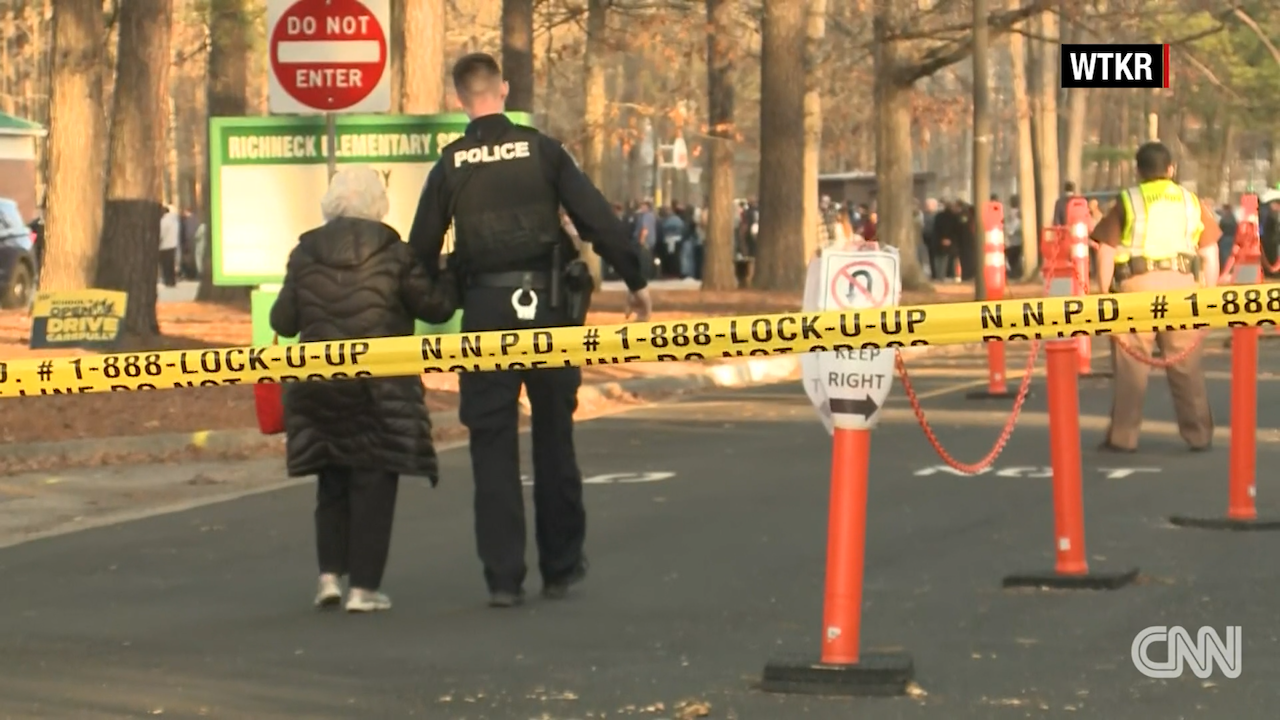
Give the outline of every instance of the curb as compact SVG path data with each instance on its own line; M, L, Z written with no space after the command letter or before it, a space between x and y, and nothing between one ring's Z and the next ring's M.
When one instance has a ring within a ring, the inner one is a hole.
M71 440L50 442L0 445L0 456L12 461L56 460L55 466L95 465L105 456L163 456L190 451L200 451L221 454L283 448L284 436L265 436L255 429L235 429ZM629 396L669 396L715 388L731 389L796 380L801 376L799 355L762 356L762 357L709 366L700 372L678 375L640 377L582 386L579 391L579 403L623 398ZM903 354L908 359L938 355L960 355L982 346L976 345L904 347ZM460 426L457 411L432 412L433 427L438 429ZM527 399L522 397L521 404L527 414Z

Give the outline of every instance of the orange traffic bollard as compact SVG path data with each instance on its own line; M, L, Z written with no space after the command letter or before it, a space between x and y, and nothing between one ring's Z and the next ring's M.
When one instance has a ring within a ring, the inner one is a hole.
M1004 299L1006 287L1006 260L1004 234L1003 205L997 201L989 201L983 208L982 225L984 232L984 260L985 300L996 301ZM1007 381L1005 349L1004 342L986 342L988 358L988 380L986 388L969 394L970 399L999 399L1016 397L1016 393L1010 392Z
M870 448L870 431L835 428L833 438L833 451L829 514L829 526L824 604L824 622L825 636L820 661L825 664L855 664L859 662L860 617L864 571L866 513Z
M1089 247L1089 228L1090 214L1087 200L1081 196L1069 199L1065 210L1067 231L1070 237L1070 255L1074 272L1074 295L1081 296L1089 294L1091 273ZM1075 338L1078 355L1078 372L1081 377L1112 377L1112 371L1096 372L1092 370L1092 342L1089 336L1083 335Z
M1231 344L1231 432L1229 456L1228 499L1226 517L1211 517L1207 518L1176 516L1170 518L1171 524L1179 527L1232 530L1280 530L1280 519L1259 519L1256 506L1257 420L1257 386L1260 327L1237 327L1232 329ZM1261 282L1261 249L1257 228L1258 199L1256 195L1245 195L1241 202L1245 217L1238 229L1238 249L1235 274L1235 284L1252 284ZM1255 298L1265 303L1266 298Z
M771 661L765 667L761 689L767 692L824 695L863 696L904 695L915 671L910 655L898 653L860 653L869 468L871 436L870 430L842 428L838 421L833 433L833 442L822 647L818 663L802 658Z
M1077 348L1073 337L1047 341L1046 382L1048 397L1050 448L1052 472L1056 560L1054 570L1011 575L1004 578L1004 588L1025 587L1068 589L1118 589L1134 581L1139 573L1136 568L1118 572L1090 572L1085 552ZM1042 243L1044 266L1051 296L1070 296L1074 290L1074 262L1065 250L1072 237L1060 227L1052 232L1047 230Z
M1057 426L1050 429L1050 455L1053 474L1053 487L1056 551L1055 574L1060 575L1078 576L1089 573L1085 553L1084 518L1081 457L1079 435L1079 403L1073 343L1051 342L1046 349L1048 406L1051 423Z
M895 351L868 349L855 356L842 353L818 353L806 368L806 389L832 435L826 566L821 650L818 655L770 660L765 666L760 689L773 693L854 696L898 696L906 694L915 669L910 654L860 651L872 428L891 391L896 358ZM805 308L861 310L898 305L900 294L898 256L896 251L831 252L823 255L821 272L811 263L806 283ZM832 379L851 375L864 379L854 387Z

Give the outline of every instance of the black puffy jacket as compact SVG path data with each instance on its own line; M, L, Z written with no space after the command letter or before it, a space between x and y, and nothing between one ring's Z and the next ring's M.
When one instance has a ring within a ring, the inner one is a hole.
M383 223L351 218L339 218L302 235L288 262L285 280L270 315L271 328L282 337L300 336L303 342L412 335L416 318L435 323L448 321L454 310L454 292L445 273L438 284L430 280L396 231ZM289 383L284 394L288 473L292 476L313 475L328 466L368 468L428 477L434 485L439 476L421 378L407 377Z

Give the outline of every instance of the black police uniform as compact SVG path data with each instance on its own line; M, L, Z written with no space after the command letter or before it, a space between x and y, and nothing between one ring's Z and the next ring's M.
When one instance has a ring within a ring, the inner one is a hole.
M463 332L572 325L563 303L552 309L550 293L555 255L570 257L575 250L561 223L559 211L562 206L583 238L618 272L633 292L646 286L638 255L610 205L558 142L529 127L517 126L502 114L474 118L463 137L445 147L427 179L408 242L429 269L438 268L445 233L452 220L456 241L450 268L456 267L462 289ZM486 580L496 605L520 599L525 573L525 523L518 450L518 400L523 383L531 404L537 546L544 591L556 595L584 574L585 513L580 475L573 443L573 420L581 378L578 367L460 374L460 420L468 427L475 488L476 535ZM513 302L527 303L529 289L538 298L533 320L519 320Z

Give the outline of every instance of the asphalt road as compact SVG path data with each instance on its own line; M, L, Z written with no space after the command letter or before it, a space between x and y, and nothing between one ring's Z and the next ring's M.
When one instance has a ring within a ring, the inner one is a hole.
M447 451L441 489L408 480L403 488L387 588L397 606L384 616L323 615L310 609L313 581L310 487L298 487L177 513L0 549L0 718L379 718L486 719L675 718L680 700L706 702L713 720L806 718L933 719L1052 717L1271 719L1279 697L1280 645L1271 615L1280 584L1271 564L1280 533L1221 533L1172 529L1164 519L1174 513L1219 514L1225 504L1226 449L1191 455L1172 436L1151 433L1137 455L1116 457L1095 452L1096 434L1083 437L1089 556L1096 570L1141 567L1139 584L1108 593L1002 591L1004 574L1052 567L1051 481L1025 469L1047 466L1047 430L1031 423L1020 428L993 472L973 478L925 471L939 462L914 424L887 421L874 433L863 647L906 649L915 659L920 693L900 699L856 700L767 695L753 688L767 659L819 649L830 445L796 383L741 392L710 394L580 425L579 452L586 474L675 473L651 482L594 485L589 488L591 577L564 602L533 601L517 611L488 610L470 528L470 480L464 451ZM1129 660L1132 637L1149 625L1243 626L1243 675L1153 680L1140 675ZM1002 407L962 398L980 365L962 360L921 370L917 382L929 408ZM937 430L943 443L967 459L983 454L999 428L984 423L942 423ZM1280 513L1280 492L1264 471L1280 460L1280 444L1260 444L1260 507ZM1260 427L1280 427L1277 384L1262 377ZM1086 413L1106 400L1100 382L1084 383ZM1148 406L1157 418L1165 390L1156 376ZM1265 351L1267 367L1280 366L1280 347ZM1122 467L1155 468L1116 478Z

